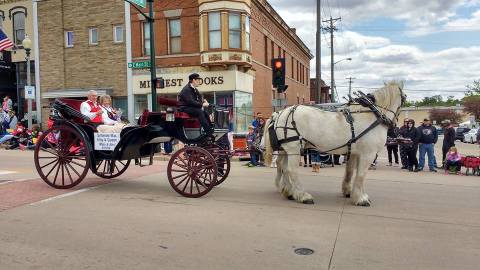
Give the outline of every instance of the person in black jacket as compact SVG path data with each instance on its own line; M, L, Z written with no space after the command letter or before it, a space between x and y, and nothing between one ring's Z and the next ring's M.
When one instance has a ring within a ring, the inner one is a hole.
M430 120L425 118L422 125L417 128L419 135L419 166L417 171L422 171L425 163L425 153L428 157L428 165L431 172L436 172L435 165L436 163L434 151L434 146L438 139L438 136L436 128L432 126Z
M408 169L408 158L406 149L405 144L401 143L400 142L399 147L400 157L402 166L401 169ZM405 117L403 125L399 130L399 134L402 134L408 127L408 125L409 119Z
M192 117L198 118L199 121L204 131L209 131L212 129L207 112L202 109L209 106L208 101L204 100L197 88L201 81L199 74L194 73L189 76L189 84L185 85L178 96L178 102L180 107L180 111L184 112L188 114Z
M408 160L408 170L413 171L418 169L418 161L416 155L418 147L418 143L419 135L415 126L415 122L413 119L409 119L407 123L407 127L400 130L400 135L403 139L403 144Z
M451 147L455 146L455 131L452 124L451 124L450 120L444 120L443 123L445 129L444 134L444 138L442 148L442 162L443 166L444 168L446 155Z
M398 127L392 127L394 126L390 127L389 128L387 132L387 139L386 144L388 156L388 162L389 162L388 166L392 166L392 155L393 153L395 163L395 167L399 165L398 156L398 144L397 139L399 132L399 131Z

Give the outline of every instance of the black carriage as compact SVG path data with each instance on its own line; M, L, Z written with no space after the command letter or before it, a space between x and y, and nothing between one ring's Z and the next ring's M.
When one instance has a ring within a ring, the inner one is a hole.
M55 100L49 122L49 128L38 138L34 154L35 166L39 175L46 183L55 188L66 189L76 186L85 178L89 170L96 175L103 178L114 178L123 174L132 162L140 166L152 165L154 154L160 151L160 144L177 139L186 145L173 154L168 164L167 175L170 183L174 190L185 197L200 197L208 193L215 186L223 182L228 176L230 169L230 156L228 148L217 144L219 138L228 132L228 111L212 108L211 119L215 127L212 131L203 132L197 119L191 117L187 114L178 110L177 101L159 98L159 103L168 107L164 112L151 112L145 111L141 116L136 126L130 124L123 128L119 135L120 139L113 150L95 150L94 144L97 125L93 123L79 111L81 101L70 99L59 99Z

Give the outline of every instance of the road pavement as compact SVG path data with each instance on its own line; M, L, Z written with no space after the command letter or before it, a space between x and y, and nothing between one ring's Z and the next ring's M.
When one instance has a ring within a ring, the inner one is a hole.
M223 184L202 198L190 199L179 196L169 186L165 171L166 162L158 161L154 166L141 168L133 167L115 181L105 181L91 175L75 190L57 192L39 180L25 180L35 176L31 166L31 152L8 152L7 163L0 164L0 171L18 171L18 173L0 175L0 179L10 178L11 182L0 184L0 202L10 194L17 194L7 200L13 201L23 193L32 193L25 200L0 209L0 269L432 269L478 269L478 259L480 255L480 177L448 175L426 172L410 173L395 167L384 167L385 159L382 154L378 169L367 174L366 189L374 204L370 207L357 207L341 196L340 188L344 167L322 168L319 173L313 173L310 168L300 168L300 178L305 187L314 197L315 205L302 205L282 198L273 185L274 168L247 168L239 162L234 162L230 176ZM313 250L312 255L296 255L296 248L307 248ZM473 152L478 150L470 145L461 145ZM30 167L30 175L21 164ZM0 150L0 156L7 152ZM34 194L44 194L37 198Z

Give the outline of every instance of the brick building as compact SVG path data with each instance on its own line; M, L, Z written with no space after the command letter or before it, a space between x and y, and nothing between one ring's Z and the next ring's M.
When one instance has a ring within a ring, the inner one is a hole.
M315 91L317 91L316 88L316 80L315 78L311 78L310 81L310 94L311 100L315 102L316 103L329 103L331 99L330 98L330 87L326 85L324 81L322 80L320 80L321 84L320 94L318 100L315 100Z
M230 0L226 1L196 0L174 1L155 1L155 35L157 70L157 76L165 79L165 88L157 91L159 96L174 98L187 82L188 73L198 72L203 79L203 84L198 88L211 103L232 108L235 130L239 132L246 131L254 112L262 112L267 115L272 112L271 59L281 57L286 58L286 82L289 86L286 96L290 105L310 101L309 78L309 64L312 56L309 50L296 34L265 0ZM149 27L145 20L136 10L131 9L132 45L133 61L142 61L149 60ZM150 70L134 70L132 79L136 114L150 106Z
M15 44L14 48L0 52L0 97L2 100L5 95L9 95L12 99L14 103L14 107L21 120L27 111L27 106L24 97L24 89L27 79L27 63L25 57L25 51L21 43L27 34L33 43L35 39L33 28L33 21L34 14L31 0L0 0L0 27L10 40ZM35 82L35 53L32 47L30 57L31 75L32 83ZM35 102L33 107L35 111Z
M123 0L98 1L94 0L44 0L37 2L38 22L39 28L38 32L39 38L38 42L40 63L39 69L40 81L37 87L41 87L42 107L42 118L44 124L49 114L50 104L56 97L65 97L81 99L85 99L87 91L93 89L100 94L109 94L113 96L113 105L127 111L127 60L125 30L125 4Z

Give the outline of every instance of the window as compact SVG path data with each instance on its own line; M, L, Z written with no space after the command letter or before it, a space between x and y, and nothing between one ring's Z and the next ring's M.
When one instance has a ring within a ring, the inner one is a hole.
M117 25L113 27L114 44L115 43L122 43L124 40L124 32L123 25Z
M240 14L234 13L230 13L229 16L229 48L237 48L237 49L241 48L241 18Z
M180 53L181 51L181 23L180 19L172 19L174 20L169 20L169 34L170 44L169 42L170 48L170 52L171 54Z
M23 40L25 37L25 13L21 12L17 12L13 14L13 21L14 39L14 43L17 45L21 45Z
M214 49L221 48L221 22L220 13L218 12L212 12L208 14L208 21L209 41L209 47L210 49Z
M282 50L280 46L278 46L278 58L281 58L282 56Z
M248 17L245 17L245 38L246 50L249 51L250 49L250 17L246 16Z
M73 47L74 45L74 32L72 31L66 31L65 34L65 47Z
M150 26L148 22L144 22L143 27L143 34L144 38L143 41L144 45L144 49L143 53L145 56L149 56L150 54Z
M89 31L89 44L92 45L98 45L98 28L90 28Z
M291 60L292 64L291 75L292 79L294 79L294 58L292 55Z
M268 40L267 36L264 36L264 54L265 52L264 57L265 65L267 66L271 65L268 62Z

